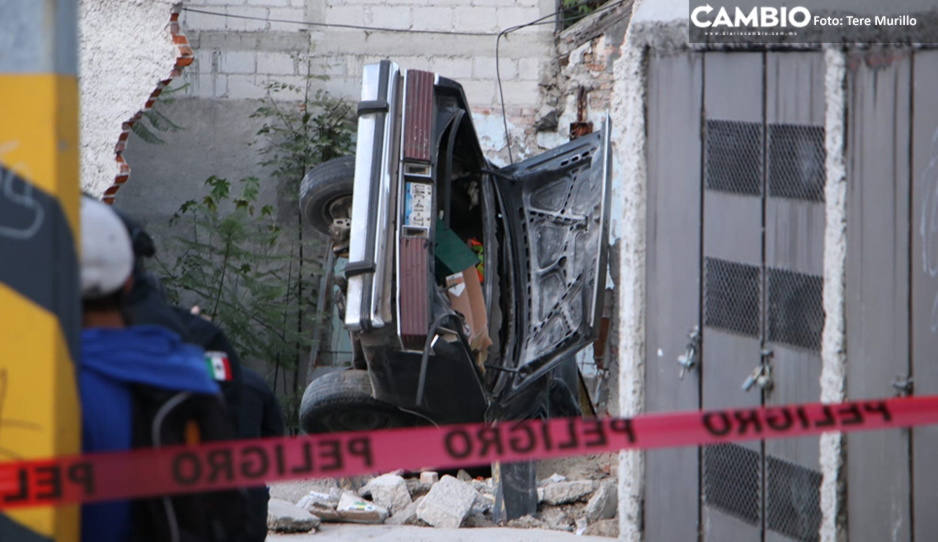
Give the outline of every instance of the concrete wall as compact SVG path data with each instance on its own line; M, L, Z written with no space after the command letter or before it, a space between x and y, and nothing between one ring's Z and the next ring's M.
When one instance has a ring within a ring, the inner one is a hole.
M546 72L553 49L554 19L549 16L556 8L554 0L475 0L471 2L444 0L429 4L416 0L248 0L188 0L182 20L196 53L196 61L183 78L190 85L185 95L195 98L237 100L260 99L269 80L303 84L306 74L327 75L329 79L316 85L343 99L358 100L362 66L387 57L407 68L431 70L463 83L485 149L504 161L504 135L496 83L495 54L496 36L498 31L546 16L547 24L519 30L500 41L500 67L510 130L517 135L534 122L541 98L539 82ZM407 32L373 31L320 25L353 25L402 30ZM527 155L529 143L519 136L517 153ZM283 21L309 22L314 26Z
M121 172L115 154L115 148L124 130L124 123L129 121L143 108L160 82L171 76L180 51L173 41L170 26L172 0L83 0L79 3L80 67L81 180L83 189L101 197Z

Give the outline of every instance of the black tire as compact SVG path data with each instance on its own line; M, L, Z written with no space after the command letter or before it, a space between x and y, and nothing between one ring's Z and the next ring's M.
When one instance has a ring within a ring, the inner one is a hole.
M329 230L334 218L350 218L355 162L354 156L343 156L318 165L308 172L300 184L300 202L302 215L307 224L322 234L329 235Z
M401 411L393 405L372 397L370 380L367 371L354 369L329 373L318 378L309 384L302 399L300 410L300 423L303 430L308 434L318 433L382 429L414 425L414 421L410 415Z

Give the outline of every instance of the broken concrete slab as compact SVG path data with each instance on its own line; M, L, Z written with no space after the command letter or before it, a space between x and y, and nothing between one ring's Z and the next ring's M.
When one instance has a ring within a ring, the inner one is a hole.
M289 502L279 499L270 499L268 506L267 526L269 530L277 532L299 533L306 532L319 527L321 519L313 515L304 509L300 508Z
M387 509L379 505L366 501L360 497L350 492L346 492L341 497L336 510L339 520L337 521L343 521L357 523L382 523L388 518L389 514Z
M475 501L470 510L469 515L481 515L490 511L494 506L495 501L494 497L477 492Z
M419 497L414 501L402 510L393 514L390 518L385 521L385 524L392 525L416 525L420 524L425 525L427 524L417 517L417 509L424 497Z
M419 480L420 484L427 484L431 485L439 481L439 474L434 471L425 471L420 473Z
M580 481L568 481L549 483L542 488L538 488L538 494L539 500L551 505L557 505L575 502L586 499L594 490L593 481L585 480Z
M461 481L467 482L471 480L472 480L472 478L470 474L466 471L462 469L459 469L457 473L456 478Z
M427 523L435 527L448 528L458 528L471 509L476 500L478 494L470 485L446 474L439 482L434 485L417 508L417 516Z
M619 532L619 523L617 519L607 519L591 523L585 530L584 534L588 536L598 536L614 538L618 538Z
M433 484L424 483L417 479L411 478L405 480L409 492L412 499L416 499L427 494L431 489Z
M411 495L405 480L399 474L384 474L373 479L359 490L359 494L363 496L371 496L374 503L388 509L391 515L393 515L409 506L412 502Z
M587 505L586 512L586 517L591 523L615 517L618 505L618 494L616 486L614 482L609 481L601 483L599 488L590 499Z

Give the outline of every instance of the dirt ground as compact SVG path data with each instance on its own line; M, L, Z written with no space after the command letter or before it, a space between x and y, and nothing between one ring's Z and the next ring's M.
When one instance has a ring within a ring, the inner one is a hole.
M336 524L323 524L319 532L304 534L268 534L267 542L304 542L335 541L344 542L361 541L384 542L483 542L495 540L501 542L529 541L544 542L610 542L610 538L590 536L578 536L572 533L540 529L485 528L440 529L411 526L337 524Z

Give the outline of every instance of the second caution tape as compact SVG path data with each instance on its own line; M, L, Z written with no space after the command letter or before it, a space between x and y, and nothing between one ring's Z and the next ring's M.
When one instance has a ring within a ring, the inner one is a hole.
M624 450L690 446L740 441L797 437L830 432L850 432L938 424L938 396L917 397L825 404L803 404L764 408L659 413L630 418L532 420L494 424L470 424L238 441L147 450L0 463L0 508L59 504L157 496L255 485L284 480L321 477L342 477L401 469L414 470L424 468L446 469L488 464L494 461L509 462Z

